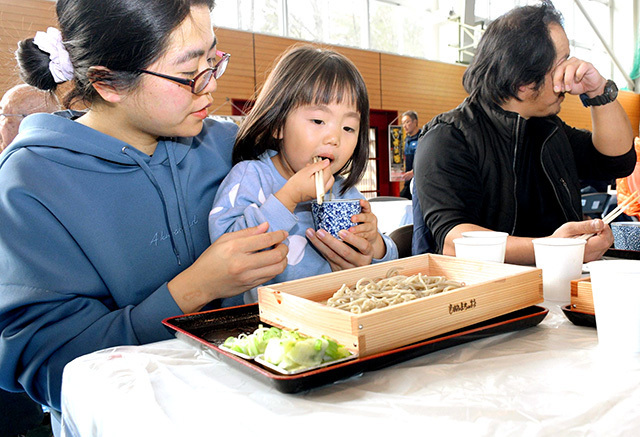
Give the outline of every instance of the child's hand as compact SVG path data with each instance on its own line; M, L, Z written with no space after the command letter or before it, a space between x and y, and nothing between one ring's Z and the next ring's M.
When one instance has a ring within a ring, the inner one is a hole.
M373 248L369 241L348 231L342 230L339 233L342 241L334 237L328 232L322 229L315 231L310 227L306 232L306 236L315 247L324 257L328 261L332 271L338 271L371 264L373 257Z
M327 158L315 163L309 164L289 178L285 185L279 191L275 193L275 197L279 199L287 209L293 212L298 203L316 198L315 173L321 169L323 178L324 194L331 188L334 182L334 178L330 166L331 162Z
M372 212L370 204L367 200L361 199L360 204L362 209L361 213L353 216L351 220L355 223L359 223L359 224L349 229L350 232L367 240L371 245L373 249L373 257L377 259L382 259L386 253L386 246L377 228L377 217Z

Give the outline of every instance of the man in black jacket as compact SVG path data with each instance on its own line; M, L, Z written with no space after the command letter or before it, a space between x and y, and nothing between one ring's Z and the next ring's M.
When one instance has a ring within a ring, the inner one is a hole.
M453 239L461 236L463 231L488 229L509 232L505 262L524 264L534 264L533 238L545 236L571 237L586 233L596 232L585 247L585 262L599 258L613 243L611 231L601 220L582 221L579 179L610 179L630 174L635 164L632 128L622 106L616 101L617 89L614 83L603 78L592 64L569 56L569 42L563 29L561 16L551 5L545 4L516 8L491 23L480 41L476 55L462 79L469 96L458 108L436 117L423 129L414 163L415 190L426 226L435 245L435 251L450 255L454 254ZM580 95L584 105L591 108L593 133L569 127L557 116L565 93Z

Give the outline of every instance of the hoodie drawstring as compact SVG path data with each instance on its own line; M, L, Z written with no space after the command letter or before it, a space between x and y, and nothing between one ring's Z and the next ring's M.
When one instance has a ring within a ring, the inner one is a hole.
M177 260L178 265L181 266L181 261L170 223L169 218L166 199L160 186L148 165L135 153L129 153L129 147L122 147L122 153L123 153L135 161L138 165L145 173L155 188L160 198L164 212L165 220L173 250ZM179 193L176 194L180 197Z
M183 193L180 182L175 154L175 148L170 146L168 142L164 142L168 157L178 204L179 213L182 224L183 233L185 237L185 243L186 243L191 263L195 262L195 246L193 240L193 235L190 228L186 210L185 200L182 194Z

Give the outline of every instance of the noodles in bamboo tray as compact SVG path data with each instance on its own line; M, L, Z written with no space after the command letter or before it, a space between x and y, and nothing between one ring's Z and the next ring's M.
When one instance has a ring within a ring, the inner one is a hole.
M375 309L382 308L462 287L464 283L449 280L441 276L428 276L420 273L410 276L398 275L395 270L388 273L387 277L378 280L370 278L360 279L353 290L345 284L327 301L326 305L358 314Z

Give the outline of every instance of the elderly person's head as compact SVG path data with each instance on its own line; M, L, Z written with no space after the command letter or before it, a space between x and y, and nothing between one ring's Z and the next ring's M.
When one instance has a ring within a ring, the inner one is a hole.
M7 91L0 101L0 151L4 150L13 140L18 133L19 126L24 117L33 113L42 112L53 112L59 109L54 97L48 93L26 84L21 84L15 86Z

